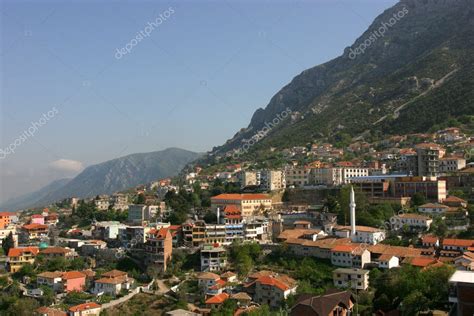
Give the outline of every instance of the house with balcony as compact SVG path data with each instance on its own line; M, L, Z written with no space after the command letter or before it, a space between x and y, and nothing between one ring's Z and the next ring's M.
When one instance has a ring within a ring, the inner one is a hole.
M338 268L333 271L333 278L334 286L340 288L350 288L356 290L366 290L369 285L369 270L360 269L342 268Z
M357 244L346 244L338 245L331 249L331 263L336 266L342 267L357 268L363 268L367 264L371 262L371 256L370 252L365 244Z
M296 293L297 285L295 280L286 275L272 274L268 275L263 275L258 278L254 281L254 292L253 299L256 303L261 304L265 304L273 308L279 307L284 300L288 298L289 295Z
M227 264L227 253L226 249L222 247L215 244L216 245L205 245L201 248L200 252L201 264L201 271L211 272L220 271L224 270Z
M130 290L134 282L134 279L129 277L127 273L122 271L116 270L112 270L103 274L102 274L100 279L95 280L94 284L93 293L97 294L101 293L110 295L115 296L119 294L123 290Z
M47 225L35 223L30 223L32 224L27 224L22 226L20 230L20 239L26 243L30 242L31 241L39 240L48 236L48 234L49 226Z
M165 272L170 261L172 256L172 250L173 246L172 235L169 229L163 227L157 230L156 229L152 230L147 233L147 240L145 244L145 248L146 262L149 264L155 265L160 271Z
M62 279L62 274L64 273L57 271L53 272L44 272L37 275L37 284L40 288L40 286L45 286L49 287L55 292L61 292L63 288Z
M37 255L39 252L39 247L19 247L17 248L13 248L9 249L7 263L8 270L10 273L14 273L18 271L26 264L33 264Z

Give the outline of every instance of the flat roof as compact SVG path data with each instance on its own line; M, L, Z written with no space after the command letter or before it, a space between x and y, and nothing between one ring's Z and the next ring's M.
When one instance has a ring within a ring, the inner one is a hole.
M474 272L470 271L456 271L451 277L449 280L449 282L454 283L459 283L457 282L466 283L470 283L474 284Z

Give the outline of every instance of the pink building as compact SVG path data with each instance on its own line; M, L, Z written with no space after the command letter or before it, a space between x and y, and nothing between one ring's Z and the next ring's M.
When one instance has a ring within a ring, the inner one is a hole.
M65 292L78 291L82 291L85 289L86 279L86 275L78 271L70 271L62 274L63 288Z
M36 214L31 216L31 223L34 224L39 224L44 225L44 219L43 215L39 214Z

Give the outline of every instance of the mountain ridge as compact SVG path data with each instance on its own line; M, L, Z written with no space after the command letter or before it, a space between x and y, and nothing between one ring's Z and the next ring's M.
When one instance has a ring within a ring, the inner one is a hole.
M51 186L54 182L39 190L6 202L0 207L5 208L14 209L42 206L70 197L89 198L101 194L110 194L136 186L136 185L145 184L160 178L175 176L189 163L200 157L202 154L178 148L173 147L159 151L131 154L86 167L82 172L75 177L67 181L63 181Z
M474 69L474 5L472 1L462 0L402 0L378 16L361 36L339 56L327 62L305 70L295 77L271 98L267 106L256 110L247 127L243 128L224 144L213 148L212 155L227 155L243 145L261 128L287 107L293 111L292 115L270 131L250 150L256 152L272 147L281 149L293 145L303 145L316 139L328 139L342 132L349 134L353 137L377 137L381 134L396 134L402 132L422 132L437 124L442 124L450 119L474 114L474 85L472 73ZM381 37L371 40L384 23L388 23L396 15L401 16ZM354 57L353 51L368 45L363 52Z

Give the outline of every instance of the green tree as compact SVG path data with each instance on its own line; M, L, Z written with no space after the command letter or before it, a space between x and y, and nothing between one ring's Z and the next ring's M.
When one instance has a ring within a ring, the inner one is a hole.
M5 255L8 255L9 249L13 248L14 246L14 241L12 232L10 232L4 240L3 239L2 246L3 250Z

